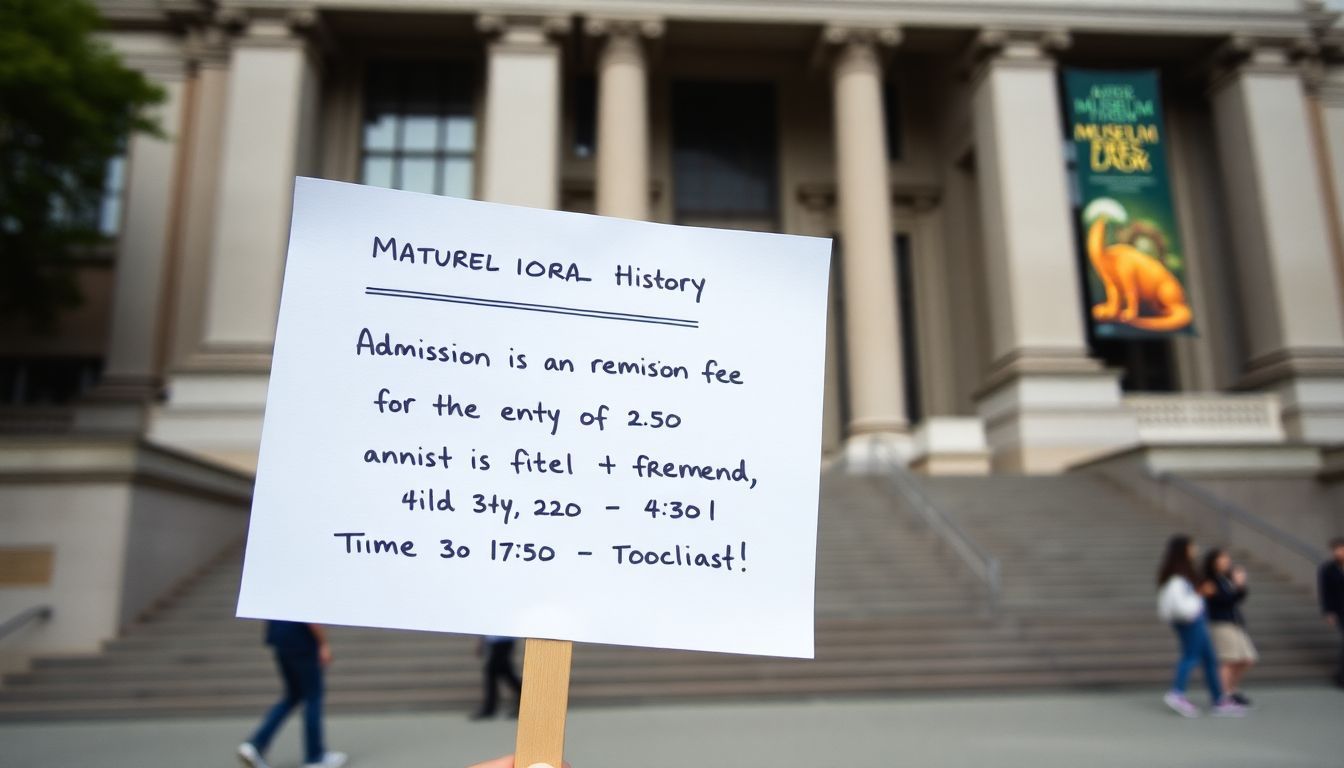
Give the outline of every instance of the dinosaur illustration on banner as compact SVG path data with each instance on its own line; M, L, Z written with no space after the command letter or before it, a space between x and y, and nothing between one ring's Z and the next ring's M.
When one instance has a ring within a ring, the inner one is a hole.
M1182 330L1191 324L1193 314L1180 281L1160 259L1167 247L1160 229L1150 222L1136 222L1120 231L1117 242L1107 243L1108 223L1124 224L1128 217L1122 205L1112 198L1098 198L1089 203L1083 214L1083 220L1088 223L1086 246L1089 261L1101 282L1105 293L1105 300L1091 307L1093 321L1122 323L1138 329L1160 332ZM1134 244L1142 239L1160 253L1150 254Z

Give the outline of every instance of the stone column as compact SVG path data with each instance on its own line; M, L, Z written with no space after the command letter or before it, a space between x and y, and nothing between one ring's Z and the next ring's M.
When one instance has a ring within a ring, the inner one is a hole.
M549 209L557 206L559 187L560 106L561 65L558 47L549 37L568 29L567 18L509 17L486 15L478 18L478 28L497 37L489 44L482 156L482 198L489 201Z
M311 12L248 12L226 9L219 22L239 30L225 65L222 36L200 42L213 50L201 54L197 96L201 140L191 149L191 173L183 186L184 226L181 238L183 257L177 283L180 322L166 404L154 411L149 435L154 441L250 471L256 465L288 236L294 176L314 174L316 112L318 104L317 62L307 38L319 32L319 17Z
M901 34L894 28L875 29L832 27L825 31L825 42L836 47L832 68L837 189L841 244L850 412L848 432L851 441L866 435L904 433L908 430L902 378L900 321L897 306L895 262L882 90L882 67L878 46L897 44Z
M1318 111L1320 155L1333 226L1336 264L1339 272L1341 292L1344 292L1344 65L1334 63L1322 67L1315 92L1315 106Z
M222 134L228 89L229 54L226 33L221 27L211 27L192 31L188 48L195 65L192 105L192 139L183 156L188 170L181 192L181 225L178 235L178 261L172 288L172 338L167 362L171 379L172 371L190 367L202 354L207 286L219 176Z
M304 159L312 154L317 86L316 64L300 29L315 22L311 15L259 15L245 20L246 30L234 43L222 135L219 184L208 274L203 351L211 360L210 367L235 372L268 372L274 336L288 234L294 175L313 171Z
M1137 441L1137 424L1122 406L1116 373L1107 373L1087 352L1078 258L1068 195L1055 64L1048 54L1050 47L1068 44L1065 34L1012 34L995 31L981 33L972 54L971 101L975 143L975 165L982 219L982 241L989 308L992 363L978 399L996 470L1054 473L1075 462Z
M1285 426L1291 438L1313 443L1344 442L1344 331L1338 273L1331 247L1327 208L1324 202L1301 73L1291 64L1288 50L1241 43L1233 47L1234 62L1214 79L1211 94L1220 160L1225 177L1235 260L1241 294L1247 353L1243 385L1279 393Z
M944 225L942 203L936 196L917 196L913 201L913 225L912 230L915 285L912 292L919 298L915 302L919 318L920 360L925 418L956 413L954 355L955 340L950 315L960 309L949 305L947 253L943 236Z
M844 392L842 322L840 314L842 290L836 277L837 261L831 264L831 278L828 285L827 324L823 394L822 455L835 453L845 447L844 401L848 394ZM833 185L816 182L800 184L797 191L797 199L800 206L800 224L796 230L797 234L826 237L835 232L835 198Z
M139 132L128 140L123 224L118 240L108 342L102 381L76 409L76 427L82 430L139 433L145 428L146 407L161 392L168 277L171 269L176 213L176 196L180 175L180 151L189 127L185 118L189 92L186 62L177 41L154 36L114 38L114 47L125 44L124 58L127 65L142 72L164 90L165 99L150 112L164 133L161 137Z
M607 37L599 54L597 95L596 210L597 214L633 219L649 219L650 187L648 69L643 38L661 36L662 24L654 20L635 21L591 18L586 27L589 34Z

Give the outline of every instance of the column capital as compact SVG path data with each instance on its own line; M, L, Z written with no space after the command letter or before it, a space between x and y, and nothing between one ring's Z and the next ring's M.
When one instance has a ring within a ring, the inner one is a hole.
M235 34L234 45L253 47L277 47L281 48L306 47L312 44L324 49L330 48L332 39L321 14L316 8L309 6L285 9L251 9L243 7L230 6L219 10L215 17L216 25Z
M593 37L629 37L653 40L661 38L665 31L665 24L662 18L654 17L592 16L585 19L583 29L586 34Z
M180 82L186 80L189 73L189 56L186 50L181 49L174 51L151 51L127 53L121 53L123 63L128 67L138 71L151 80L160 83Z
M1344 66L1321 63L1319 70L1319 79L1315 84L1315 92L1323 105L1337 108L1344 107Z
M987 27L978 31L971 45L972 51L982 58L1027 59L1050 57L1072 47L1072 35L1067 29L1061 28L1029 29L1016 29L997 27Z
M1319 47L1321 56L1328 64L1337 65L1344 61L1344 29L1330 27L1318 30L1314 39Z
M872 25L868 26L850 25L829 25L824 30L814 60L814 65L828 62L835 75L856 67L880 73L885 54L899 45L903 38L901 29L893 25Z
M899 26L888 24L829 24L823 30L822 39L825 44L832 47L838 47L854 45L893 48L899 45L903 40L903 31Z
M1316 41L1308 37L1268 38L1245 35L1233 35L1226 39L1212 54L1204 66L1210 94L1216 92L1243 74L1295 74L1301 76L1308 85L1318 84L1322 73L1319 65L1320 47Z
M1072 34L1065 28L1024 29L988 27L980 29L963 55L960 71L972 82L978 81L989 67L1054 68L1056 54L1070 48L1072 44Z
M498 43L522 46L545 46L550 44L551 38L567 35L572 27L570 17L563 15L512 15L484 13L476 17L476 29L484 34L495 37Z
M187 59L199 68L220 69L227 69L230 46L230 31L222 24L213 23L188 27L184 49Z

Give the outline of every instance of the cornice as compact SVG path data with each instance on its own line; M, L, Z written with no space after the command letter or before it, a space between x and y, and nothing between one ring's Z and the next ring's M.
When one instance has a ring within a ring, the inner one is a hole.
M485 34L499 35L505 37L518 32L539 33L545 36L561 35L568 33L571 27L570 15L561 13L545 14L525 14L481 13L476 17L476 26L479 31Z
M583 28L585 34L594 37L602 37L622 35L631 36L652 40L661 38L665 32L665 24L662 18L649 16L626 16L605 15L601 16L590 16L584 19Z
M1263 8L1227 9L1214 2L1179 2L1175 0L1127 0L1104 5L1079 2L1075 4L1035 3L1024 0L815 0L481 0L315 0L322 9L398 12L450 12L498 15L656 16L672 22L682 20L818 24L887 23L905 27L972 28L991 26L1030 28L1066 28L1081 32L1153 35L1220 35L1233 28L1250 34L1285 35L1311 34L1320 24L1321 11L1307 8L1279 9L1266 2ZM223 5L244 4L254 7L285 7L288 0L219 0Z
M890 201L893 206L911 208L917 211L929 210L937 206L941 198L941 191L936 185L901 183L893 182L890 186ZM796 189L796 198L804 208L816 212L826 212L834 209L837 202L837 188L834 182L801 182Z

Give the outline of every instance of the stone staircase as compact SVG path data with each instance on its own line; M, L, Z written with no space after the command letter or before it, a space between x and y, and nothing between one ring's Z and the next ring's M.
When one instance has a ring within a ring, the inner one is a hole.
M1015 623L1071 685L1166 681L1175 647L1174 636L1155 619L1156 567L1168 536L1178 532L1193 534L1205 550L1220 543L1199 530L1189 530L1106 479L1081 475L1052 477L939 478L922 481L926 495L940 508L951 511L969 536L1001 561L1003 580L1000 623ZM1249 680L1318 679L1329 673L1338 641L1320 620L1314 595L1246 552L1232 550L1233 558L1248 569L1250 593L1243 609L1262 658ZM1311 570L1316 566L1304 561L1301 567Z
M802 661L593 645L575 646L571 699L576 704L752 697L826 697L932 691L1048 688L1123 684L1162 687L1174 657L1175 638L1153 618L1153 568L1172 525L1116 488L1086 477L923 480L927 494L1004 564L1003 609L988 616L982 590L950 552L904 510L884 479L847 477L837 473L823 477L818 559L816 660ZM240 552L234 550L181 589L95 656L38 659L29 671L7 676L0 688L0 719L257 714L278 694L272 661L261 645L261 624L232 618L240 572ZM468 710L478 700L480 672L473 637L338 627L330 631L337 660L329 672L329 705L333 710L371 712L422 708ZM1248 559L1253 591L1246 610L1264 661L1252 680L1316 679L1328 673L1335 639L1317 620L1311 595Z

